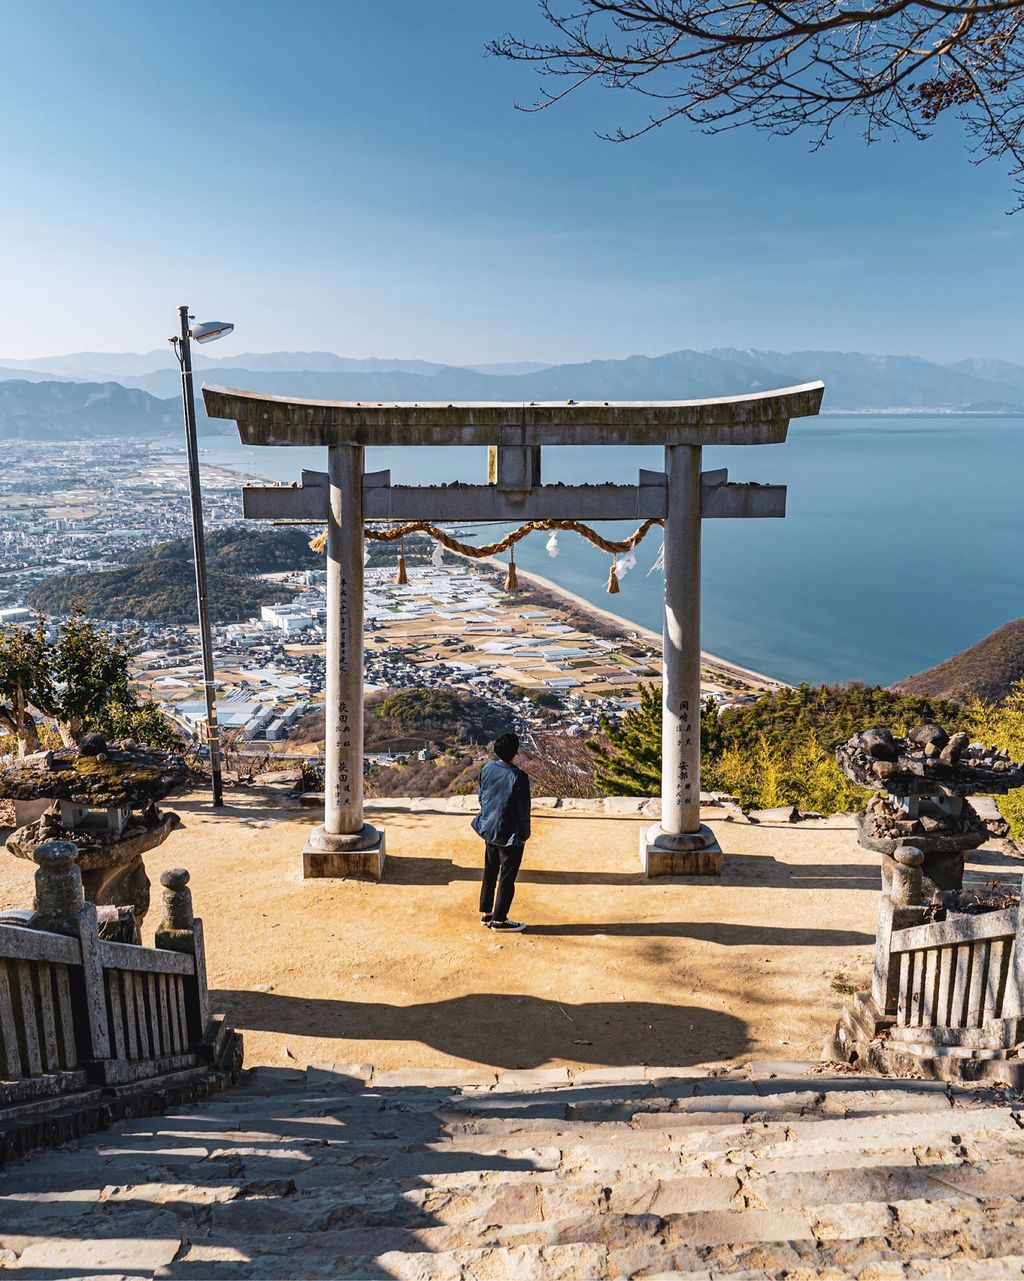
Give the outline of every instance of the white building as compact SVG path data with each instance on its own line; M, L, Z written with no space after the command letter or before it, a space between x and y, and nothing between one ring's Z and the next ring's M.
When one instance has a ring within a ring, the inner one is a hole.
M296 610L293 606L285 605L270 605L261 607L261 622L264 630L280 630L288 634L306 630L312 627L316 621L309 612Z
M32 610L22 607L16 607L14 608L0 609L0 626L7 625L21 624L31 622L34 617Z

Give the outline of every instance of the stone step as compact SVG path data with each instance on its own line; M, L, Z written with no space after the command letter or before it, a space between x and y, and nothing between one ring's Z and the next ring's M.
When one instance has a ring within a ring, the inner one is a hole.
M950 1111L942 1116L879 1118L840 1121L807 1119L751 1125L728 1123L706 1129L689 1127L636 1130L621 1126L573 1126L526 1133L445 1136L432 1131L418 1141L411 1136L349 1136L343 1126L327 1127L337 1138L283 1134L192 1130L141 1136L111 1136L98 1151L115 1182L126 1162L140 1181L153 1169L181 1169L183 1179L191 1176L188 1168L201 1161L208 1178L243 1168L247 1178L307 1178L311 1169L322 1171L325 1184L344 1182L353 1177L429 1177L432 1170L443 1173L517 1166L522 1170L559 1168L571 1172L635 1169L669 1177L705 1171L718 1174L749 1167L771 1172L813 1170L825 1163L837 1168L901 1163L908 1153L919 1163L955 1160L964 1150L974 1159L993 1156L1002 1146L1016 1157L1021 1151L1024 1135L1010 1109Z
M274 1259L287 1276L318 1275L308 1267L315 1258L330 1262L341 1275L383 1275L432 1278L445 1275L446 1264L488 1263L466 1276L522 1277L528 1259L535 1268L548 1262L553 1270L534 1271L533 1276L567 1275L558 1269L574 1265L577 1276L610 1277L656 1275L660 1272L709 1270L714 1277L740 1271L756 1261L825 1269L833 1265L858 1264L856 1276L868 1262L893 1261L905 1265L963 1253L984 1259L1012 1255L1019 1248L1022 1208L1017 1201L981 1205L967 1197L938 1204L929 1200L911 1199L884 1204L838 1203L807 1207L804 1211L751 1209L658 1214L586 1214L549 1222L490 1224L485 1216L472 1226L408 1229L386 1223L339 1228L330 1220L303 1223L300 1214L262 1223L260 1232L215 1218L210 1236L197 1244L208 1261L214 1252L224 1259L257 1256L263 1265L255 1275L276 1276ZM161 1275L190 1275L182 1270Z
M1018 1258L1024 1236L1024 1130L1016 1104L982 1091L947 1089L942 1083L788 1072L784 1064L771 1076L704 1076L631 1069L608 1080L553 1078L553 1085L514 1076L495 1089L433 1076L379 1085L346 1075L338 1087L302 1076L268 1091L269 1078L162 1118L125 1122L108 1133L0 1172L0 1265L44 1270L76 1267L75 1245L96 1268L105 1241L120 1275L208 1279L362 1276L469 1281L654 1277L838 1278L1024 1277Z
M1019 1185L1019 1160L1015 1157L971 1165L894 1166L852 1170L805 1171L769 1177L748 1168L727 1176L598 1179L566 1176L557 1171L520 1171L517 1178L504 1178L502 1171L490 1171L485 1179L471 1180L453 1173L444 1183L405 1187L397 1179L355 1178L330 1185L287 1179L206 1183L201 1202L211 1207L211 1229L217 1236L261 1236L372 1225L417 1230L445 1227L474 1233L483 1225L498 1225L516 1235L543 1222L547 1231L562 1223L642 1216L666 1218L713 1212L831 1213L826 1207L858 1204L863 1215L903 1201L989 1200L1015 1195ZM42 1221L60 1220L63 1230L84 1208L66 1204L42 1207L38 1203L9 1201L4 1204L3 1234L33 1236ZM109 1188L101 1196L103 1206L123 1212L147 1204L156 1184L133 1194L131 1189Z
M823 1154L833 1150L884 1151L906 1143L949 1142L954 1134L1021 1134L1012 1109L1004 1106L984 1109L952 1109L920 1115L883 1113L841 1118L803 1115L750 1122L729 1113L684 1113L646 1114L636 1125L622 1121L581 1124L544 1119L523 1123L484 1123L482 1129L449 1126L451 1146L462 1151L493 1151L511 1155L539 1148L595 1148L610 1144L633 1150L675 1150L722 1154L739 1147L757 1154L800 1143Z
M487 1249L466 1249L433 1253L396 1251L357 1260L348 1275L359 1277L387 1276L400 1281L468 1281L477 1277L497 1281L563 1281L626 1276L618 1266L622 1254L599 1246L521 1246L498 1255ZM783 1266L770 1272L762 1267L702 1267L633 1273L650 1281L710 1281L727 1274L735 1281L765 1281L769 1277L788 1275L842 1281L848 1278L870 1281L1001 1281L1005 1278L1020 1278L1024 1270L1024 1256L973 1259L960 1256L954 1259L882 1259L886 1248L869 1242L849 1267L825 1263L821 1252L798 1244L770 1254L769 1260ZM154 1276L171 1281L278 1281L285 1277L338 1277L334 1257L304 1254L301 1271L281 1273L279 1263L219 1262L183 1258L157 1270ZM764 1260L766 1253L760 1249L753 1257ZM869 1261L872 1250L878 1262Z

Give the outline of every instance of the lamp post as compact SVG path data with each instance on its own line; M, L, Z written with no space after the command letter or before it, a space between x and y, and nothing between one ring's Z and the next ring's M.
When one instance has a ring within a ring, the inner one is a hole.
M233 332L233 324L224 322L207 322L189 327L191 318L187 305L179 306L180 334L170 339L181 369L183 405L188 464L198 614L206 711L207 737L210 759L213 807L223 806L223 794L210 621L201 491L190 345L192 339L203 344Z

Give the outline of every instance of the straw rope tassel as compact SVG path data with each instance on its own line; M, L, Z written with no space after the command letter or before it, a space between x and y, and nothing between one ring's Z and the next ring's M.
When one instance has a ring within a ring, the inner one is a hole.
M426 520L409 521L387 528L366 528L365 537L370 541L391 542L403 540L405 536L418 532L426 533L449 551L474 559L485 559L514 547L516 543L532 532L562 530L575 532L606 553L617 554L632 551L654 526L664 527L664 519L648 518L627 538L619 541L606 538L580 520L549 518L528 522L505 534L496 542L475 546L458 540L441 528ZM310 549L321 553L326 549L327 537L324 530L309 541ZM274 524L306 524L311 522L278 521Z
M616 562L614 557L613 557L610 569L607 587L608 594L619 594L620 588L616 570Z
M505 592L516 592L519 590L514 552L514 542L510 550L510 557L507 574L505 581L504 588Z
M404 537L400 540L397 570L394 582L397 585L403 586L408 584L409 579L407 573L404 551Z

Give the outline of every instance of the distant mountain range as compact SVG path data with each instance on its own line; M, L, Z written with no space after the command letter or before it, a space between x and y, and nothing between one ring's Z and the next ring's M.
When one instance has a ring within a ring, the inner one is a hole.
M195 352L197 380L280 395L328 399L472 400L681 399L746 393L822 379L826 386L824 412L897 412L1024 413L1024 365L982 357L941 365L918 357L818 351L788 353L728 348L555 365L531 362L463 367L400 359L354 359L327 352L250 353L217 359ZM83 353L30 360L0 359L0 438L36 435L51 438L157 433L180 426L180 374L170 351L142 353ZM200 431L218 433L230 430L229 425L205 419L199 402Z

